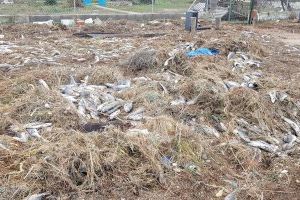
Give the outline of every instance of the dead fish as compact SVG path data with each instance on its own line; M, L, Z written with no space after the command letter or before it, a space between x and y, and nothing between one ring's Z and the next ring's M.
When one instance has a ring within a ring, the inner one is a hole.
M77 101L77 99L73 96L68 95L64 94L61 95L68 101L72 103L78 102Z
M70 81L69 85L76 86L77 86L77 84L73 76L70 76Z
M44 197L50 194L49 192L44 192L46 193L34 194L32 195L27 197L24 199L22 200L42 200L43 198Z
M271 91L268 93L270 97L272 103L275 103L277 99L277 93L274 89L273 91Z
M120 81L115 85L114 85L113 89L117 91L118 91L130 88L131 86L131 81L129 80L122 80L124 81Z
M282 150L285 151L292 149L295 145L295 143L286 143L282 145Z
M24 143L28 142L28 141L29 136L28 133L22 132L20 133L19 133L17 137L14 137L12 138L20 142Z
M5 63L4 64L0 64L0 71L4 72L8 72L14 68L14 65L9 64Z
M186 99L182 96L179 96L179 99L178 99L171 101L171 105L174 106L178 105L182 105L186 103Z
M206 125L200 125L200 127L199 127L204 133L208 135L212 135L218 138L220 137L220 135L218 131L214 128Z
M241 62L235 61L233 64L234 68L243 68L244 66Z
M139 121L143 119L144 117L143 113L138 113L140 114L131 115L127 116L127 119L135 121Z
M1 141L0 140L0 148L6 150L10 151L9 150L4 144L3 145Z
M243 141L247 143L250 142L251 142L251 140L248 136L246 131L243 129L236 129L232 132L235 134L239 136Z
M81 80L83 86L86 86L88 84L89 76L85 76L83 80Z
M98 106L97 110L103 113L107 112L112 109L118 106L120 106L123 104L119 101L114 101L112 102L106 102L102 104L99 106Z
M93 64L95 64L99 62L100 60L99 56L97 55L96 54L94 58L95 60Z
M268 152L274 153L278 150L278 146L271 144L268 143L264 141L258 140L256 141L251 141L247 144L250 146L254 147L259 148Z
M32 137L39 138L37 139L42 139L43 141L48 142L47 140L42 137L39 133L37 129L35 129L29 128L31 129L26 129L27 133Z
M82 116L86 116L85 112L86 114L86 111L85 104L83 99L80 99L79 103L78 104L78 113Z
M39 122L35 122L33 123L29 123L25 125L24 126L25 129L37 129L51 127L52 125L52 123L45 123Z
M53 58L55 56L57 56L61 54L58 50L53 50L52 53Z
M125 103L123 107L124 111L128 113L132 111L133 107L133 103L132 102L128 102L126 103Z
M82 99L84 104L85 109L91 112L95 112L95 113L99 112L97 110L97 106L95 102L94 102L92 98L84 98Z
M295 143L293 142L297 141L297 137L296 136L291 134L288 134L283 137L283 141L286 143Z
M121 112L120 110L116 110L116 111L110 114L109 119L111 120L116 118Z
M116 100L115 97L108 93L101 93L99 96L99 100L100 98L102 102L111 102Z
M136 111L132 113L127 116L127 119L135 121L138 121L143 119L144 115L143 112L144 114L145 108L143 107L139 107Z
M236 193L236 191L234 191L232 192L225 197L224 200L237 200Z
M245 54L241 53L240 56L243 60L249 60L249 57Z
M237 88L241 86L239 83L232 81L224 81L224 83L229 90L235 88Z
M187 105L192 105L196 104L200 96L199 94L197 97L193 98L193 99L186 102Z
M289 95L284 92L279 92L278 94L277 92L277 97L279 100L279 101L283 102L288 96Z
M116 106L108 111L107 110L107 114L112 114L113 113L121 107L122 107L122 104L120 104Z
M296 123L289 119L285 117L282 117L283 120L289 124L294 131L297 136L300 136L300 128Z
M50 90L50 88L46 82L42 79L41 80L40 78L39 83L45 90Z
M237 55L233 52L229 52L228 56L227 57L228 60L234 59L233 58Z

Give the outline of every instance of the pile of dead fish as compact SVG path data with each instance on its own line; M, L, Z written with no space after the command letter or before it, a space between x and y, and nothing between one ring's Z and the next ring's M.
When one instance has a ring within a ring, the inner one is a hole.
M271 134L266 130L262 130L259 126L252 125L245 120L241 119L236 120L237 124L237 128L234 130L234 134L235 134L245 143L249 146L253 147L275 154L280 155L290 152L296 144L300 142L299 138L300 134L300 124L289 119L285 117L281 119L289 125L291 129L286 132L280 140ZM258 140L254 138L265 138Z
M254 69L256 70L260 68L262 63L261 61L254 59L249 55L245 53L241 52L230 52L228 55L228 59L232 64L232 71L243 72L247 70L248 69ZM226 85L227 89L231 89L239 87L247 87L253 89L258 89L257 79L258 80L261 76L262 78L262 73L259 71L252 71L254 72L250 72L244 73L242 83L240 83L233 81L224 81L225 86Z
M81 119L85 122L91 119L98 120L102 117L109 118L107 119L112 120L118 118L122 115L122 111L126 113L125 120L129 120L138 121L144 119L144 112L145 110L142 106L133 111L133 102L120 99L113 96L114 92L120 92L127 89L131 88L131 81L129 80L120 81L114 84L108 83L104 85L88 85L88 76L81 83L77 83L72 76L69 85L62 85L60 88L63 97L76 109L78 114Z
M8 135L12 136L13 139L19 142L24 143L28 142L30 140L35 138L41 140L45 142L49 142L42 136L42 133L46 132L51 130L52 124L50 123L35 122L31 123L23 125L11 125L8 131ZM0 148L6 150L10 150L8 146L0 141Z

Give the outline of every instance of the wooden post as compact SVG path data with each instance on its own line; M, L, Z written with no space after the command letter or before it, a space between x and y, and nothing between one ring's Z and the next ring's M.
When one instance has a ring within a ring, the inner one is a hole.
M220 17L216 17L218 18L215 18L215 29L218 30L220 29L221 22L221 18Z
M195 17L191 17L191 32L194 33L196 32L197 22L197 18Z

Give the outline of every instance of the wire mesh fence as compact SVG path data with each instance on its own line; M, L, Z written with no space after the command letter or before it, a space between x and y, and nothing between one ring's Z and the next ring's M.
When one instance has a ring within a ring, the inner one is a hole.
M288 18L293 13L297 13L300 9L300 0L0 0L0 15L41 15L64 14L117 14L150 13L184 13L190 9L196 10L200 13L199 17L207 18L222 17L223 21L225 19L230 21L237 20L248 21L251 10L255 9L258 11L260 19L264 20L273 19L281 19Z
M79 14L84 13L97 14L140 13L181 13L185 12L192 2L192 0L0 0L0 14L4 15L27 14L57 14L72 13Z

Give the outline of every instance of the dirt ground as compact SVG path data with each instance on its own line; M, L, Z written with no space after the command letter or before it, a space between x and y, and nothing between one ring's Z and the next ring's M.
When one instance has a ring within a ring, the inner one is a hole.
M251 26L223 23L220 30L211 29L191 34L183 31L183 21L156 21L140 23L121 20L80 28L68 28L57 25L51 27L44 25L4 25L0 26L0 72L0 199L34 199L34 195L40 195L42 199L222 199L228 200L243 199L300 199L300 83L300 24L291 21L267 22ZM188 57L187 53L198 48L211 48L219 50L218 55ZM107 105L114 105L105 111Z

